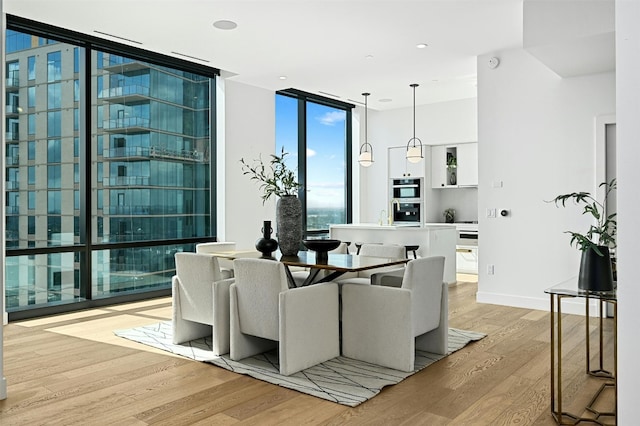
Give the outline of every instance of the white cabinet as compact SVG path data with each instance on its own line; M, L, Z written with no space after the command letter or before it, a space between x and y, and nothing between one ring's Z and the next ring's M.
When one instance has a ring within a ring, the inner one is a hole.
M478 274L478 250L477 246L457 246L456 251L456 271L459 273Z
M406 146L401 146L399 147L392 147L388 148L388 173L389 178L416 177L424 177L425 161L423 160L417 163L412 163L406 160ZM423 151L429 148L423 147Z
M458 172L457 177L457 186L478 186L478 158L477 143L468 143L457 145L457 168Z
M432 188L453 188L463 186L478 186L478 168L477 143L463 143L465 144L441 145L435 145L431 147L432 157L431 162L432 184Z

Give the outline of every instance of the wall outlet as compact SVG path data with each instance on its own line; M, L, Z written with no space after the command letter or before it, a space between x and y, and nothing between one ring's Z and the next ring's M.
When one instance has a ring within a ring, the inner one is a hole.
M496 209L494 208L488 208L486 211L487 218L496 218Z
M492 264L488 264L487 267L487 274L490 275L494 275L494 265Z

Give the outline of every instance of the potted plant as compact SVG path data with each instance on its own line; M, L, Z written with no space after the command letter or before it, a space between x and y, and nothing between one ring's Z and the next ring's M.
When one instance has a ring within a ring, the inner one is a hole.
M449 208L444 210L443 214L445 218L445 223L454 223L455 215L455 210L451 208Z
M456 185L457 181L456 171L457 165L457 157L456 157L452 155L448 155L447 158L447 167L449 179L449 184L452 185Z
M282 147L280 155L270 154L270 160L267 164L260 158L254 161L251 165L241 158L243 174L249 176L251 180L259 182L259 187L262 191L263 204L272 196L278 197L276 208L276 223L278 243L282 256L293 256L298 253L302 239L302 210L300 201L297 197L297 191L301 186L296 179L294 172L285 165L285 156L289 154Z
M612 264L610 250L615 249L616 245L617 222L615 213L607 215L605 211L607 200L611 192L617 188L617 180L613 179L609 182L603 182L599 186L605 189L603 201L598 201L589 192L574 192L557 196L553 201L557 206L561 205L565 207L567 202L571 200L575 204L584 206L582 214L590 215L594 220L586 233L571 231L564 231L572 236L569 244L577 246L582 253L578 284L581 289L593 291L612 291L613 284Z

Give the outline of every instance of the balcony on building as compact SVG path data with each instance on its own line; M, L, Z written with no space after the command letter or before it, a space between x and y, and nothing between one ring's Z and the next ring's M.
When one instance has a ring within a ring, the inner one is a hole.
M153 158L157 159L174 160L194 162L205 162L207 159L204 152L196 150L179 150L153 146L151 147L140 147L135 146L131 147L122 147L107 149L103 150L103 157L112 159L136 161L136 160Z
M148 118L140 117L121 117L123 118L118 118L106 120L103 121L103 130L107 132L121 132L125 130L129 132L139 132L148 131L150 127L150 121Z
M98 97L108 102L112 102L125 105L133 103L138 103L142 101L147 101L151 98L149 95L150 91L149 87L138 85L128 85L124 86L113 87L101 90Z

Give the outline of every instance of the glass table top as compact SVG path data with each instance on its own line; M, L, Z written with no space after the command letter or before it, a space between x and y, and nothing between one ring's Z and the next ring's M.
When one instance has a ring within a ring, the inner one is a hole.
M571 278L544 290L544 292L548 294L578 297L585 297L603 299L601 300L617 301L617 293L614 282L614 290L609 292L598 292L583 290L578 288L578 277L575 276Z

